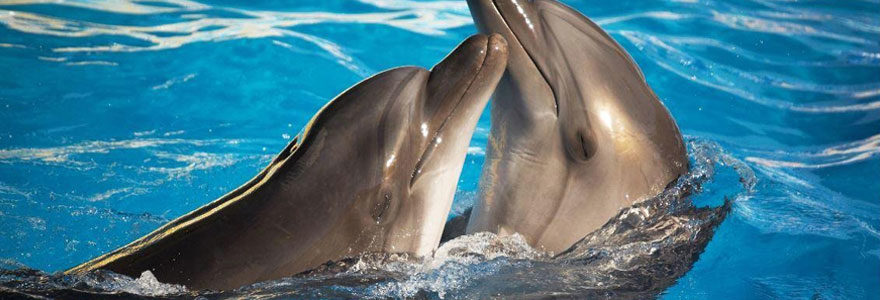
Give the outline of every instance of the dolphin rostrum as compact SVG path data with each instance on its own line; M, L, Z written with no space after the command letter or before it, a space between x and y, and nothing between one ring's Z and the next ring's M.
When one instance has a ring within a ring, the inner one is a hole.
M481 183L482 195L475 205L466 232L490 231L502 234L521 233L532 246L559 252L604 224L622 208L658 194L688 169L687 155L678 127L667 110L648 86L642 73L625 50L606 33L582 14L554 0L467 0L476 25L482 33L499 33L509 42L509 59L507 69L495 92L491 112L492 127Z
M445 220L449 212L470 139L480 115L505 68L507 57L506 41L499 35L475 35L466 40L429 71L418 67L402 67L382 72L351 87L324 106L310 121L296 141L292 142L255 178L219 199L173 221L128 245L66 271L71 275L101 268L134 277L149 269L160 282L182 284L194 289L229 289L252 283L294 275L333 260L368 252L408 253L419 256L431 253L438 245Z

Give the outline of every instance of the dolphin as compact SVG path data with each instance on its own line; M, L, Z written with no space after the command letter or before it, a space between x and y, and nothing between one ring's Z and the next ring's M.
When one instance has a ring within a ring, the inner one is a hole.
M449 212L470 139L480 116L505 68L507 57L507 43L500 35L476 35L467 39L429 71L418 67L402 67L381 72L349 88L327 104L311 119L297 139L293 141L258 175L237 189L206 205L165 225L128 245L68 270L66 274L79 274L99 268L135 277L148 270L161 282L182 284L192 289L230 289L244 285L298 274L330 261L369 252L404 253L421 256L431 253L438 245L446 218Z
M649 87L640 70L625 50L597 25L575 10L553 0L467 0L470 10L480 32L502 34L509 43L509 59L506 71L496 89L491 107L492 124L480 186L482 195L476 202L466 229L468 233L488 231L503 235L520 232L532 246L558 253L601 226L622 209L638 201L657 195L688 170L687 154L679 129L668 111Z

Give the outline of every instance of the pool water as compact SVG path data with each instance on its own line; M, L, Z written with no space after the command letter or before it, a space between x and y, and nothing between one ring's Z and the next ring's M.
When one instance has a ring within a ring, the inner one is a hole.
M267 1L251 5L240 1L126 0L64 1L0 0L0 269L9 270L35 269L47 273L60 271L125 244L239 186L263 168L300 130L318 109L343 90L373 73L401 65L432 66L464 38L476 32L464 1L363 0L337 1ZM597 22L630 53L687 138L692 160L708 161L694 172L716 166L693 201L699 206L717 207L728 197L731 208L690 270L661 291L665 298L880 298L880 0L610 1L563 1ZM464 295L492 295L494 286L503 291L518 290L489 276L500 269L561 271L542 264L541 255L515 239L507 241L516 257L478 261L463 268L445 267L411 271L412 278L396 280L396 285L369 286L350 295L454 297ZM487 109L476 130L458 187L453 213L460 213L474 201L490 125ZM550 294L566 289L566 284L530 282ZM126 291L152 296L157 290L130 290ZM293 279L285 285L306 284Z

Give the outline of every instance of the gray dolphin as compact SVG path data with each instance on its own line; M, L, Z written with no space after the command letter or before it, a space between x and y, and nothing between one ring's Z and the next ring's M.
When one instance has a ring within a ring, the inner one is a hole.
M667 110L647 85L639 69L622 47L594 23L573 9L552 0L467 0L478 29L484 33L500 33L509 41L509 60L507 69L496 90L491 110L492 125L486 160L481 180L482 197L476 202L466 232L490 231L502 234L520 233L534 246L558 253L606 222L622 208L657 194L688 169L686 150L677 126Z
M437 246L450 208L469 142L479 117L504 70L507 59L507 42L499 35L475 35L466 40L430 71L416 67L402 67L382 72L355 85L332 100L313 117L299 137L300 142L293 141L261 172L246 184L215 201L173 221L128 245L66 271L75 274L97 269L107 269L133 277L148 269L162 282L182 284L194 289L229 289L248 284L297 274L329 261L368 252L410 253L419 256L431 253Z

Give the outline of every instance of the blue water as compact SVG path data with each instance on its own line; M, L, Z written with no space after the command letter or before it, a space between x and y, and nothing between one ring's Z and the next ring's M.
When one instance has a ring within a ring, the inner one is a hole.
M25 266L47 272L62 270L118 247L222 195L253 176L294 137L317 110L339 92L375 72L402 65L431 66L475 30L464 1L361 0L357 1L271 1L253 5L237 1L57 1L0 1L0 257L6 270ZM744 189L740 180L721 171L702 192L732 199L732 210L691 270L663 293L666 298L880 298L880 0L821 1L744 0L740 1L564 1L597 22L631 54L686 136L691 145L716 145L727 159L718 164L742 163L754 176L754 186ZM459 211L474 199L490 123L486 113L476 130L458 189L455 210ZM466 284L450 286L445 296L468 290Z

